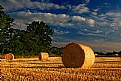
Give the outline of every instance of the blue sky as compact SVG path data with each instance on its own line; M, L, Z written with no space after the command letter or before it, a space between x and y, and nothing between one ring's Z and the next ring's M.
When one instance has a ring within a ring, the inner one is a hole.
M16 28L22 29L26 29L27 24L31 23L33 21L43 21L56 31L52 37L53 40L52 43L53 46L63 47L70 42L75 42L85 44L93 48L94 51L103 51L101 52L110 51L120 51L121 49L121 0L0 0L0 4L4 7L4 11L8 14L11 15L9 16L15 19L15 20L13 23L13 27Z

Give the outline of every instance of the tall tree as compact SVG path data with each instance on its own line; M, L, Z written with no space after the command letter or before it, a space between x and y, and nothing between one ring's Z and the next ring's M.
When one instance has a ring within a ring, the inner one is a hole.
M11 28L9 30L11 40L10 38L8 45L8 46L11 52L12 50L12 53L17 54L22 54L24 52L22 51L24 47L23 41L22 43L21 40L20 32L23 32L19 29L15 29ZM23 31L24 31L24 30L23 29Z
M3 8L0 4L0 47L1 51L0 52L3 53L4 53L4 50L7 50L7 44L9 40L10 36L9 38L10 34L9 36L9 30L11 26L11 23L15 20L11 18L6 14L5 13L3 10Z
M0 4L0 29L7 28L11 26L11 24L14 20L14 19L9 17L9 15L5 14L6 13L2 10L4 9Z
M47 25L42 21L40 22L35 21L30 24L27 26L27 30L13 29L11 26L11 24L14 20L8 16L8 15L4 13L3 8L0 4L0 53L4 53L11 52L15 54L35 54L42 51L47 51L51 44L51 42L52 40L50 35L52 35L54 31Z
M52 35L54 31L47 25L42 21L40 22L35 21L33 22L27 26L27 30L21 30L13 29L15 30L11 29L10 28L10 32L13 32L13 35L10 36L13 36L9 43L10 48L11 48L13 53L18 54L16 53L21 54L27 55L30 54L28 55L38 54L38 52L46 51L47 53L49 50L49 46L50 48L51 42L52 40L50 35Z
M42 21L41 22L37 21L35 21L33 22L27 26L27 32L30 33L31 37L31 41L32 39L35 43L36 41L36 44L42 47L48 47L46 48L50 47L51 43L52 40L50 34L51 36L54 32L54 30L52 29Z

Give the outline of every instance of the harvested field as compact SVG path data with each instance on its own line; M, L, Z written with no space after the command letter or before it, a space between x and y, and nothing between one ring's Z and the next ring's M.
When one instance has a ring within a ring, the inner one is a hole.
M121 81L121 57L96 57L94 65L92 65L92 67L88 69L72 68L65 68L63 64L62 63L61 58L57 57L51 57L50 56L49 61L41 61L37 59L39 58L30 58L16 59L8 61L4 60L6 59L1 59L0 64L0 81Z

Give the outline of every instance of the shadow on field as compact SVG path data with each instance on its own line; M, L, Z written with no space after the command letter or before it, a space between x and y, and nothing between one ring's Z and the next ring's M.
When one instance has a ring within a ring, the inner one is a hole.
M63 64L61 63L55 63L51 62L53 63L26 63L29 64Z
M22 68L66 68L63 66L32 66L30 67L19 67Z
M35 61L39 61L37 60L2 60L3 63L3 61L6 62L26 62Z
M94 62L97 63L121 63L121 61L97 61L99 62Z
M63 66L27 66L29 67L23 66L14 66L16 67L8 66L3 66L5 67L0 67L1 68L67 68Z
M12 62L26 62L35 61L39 61L37 60L12 60Z

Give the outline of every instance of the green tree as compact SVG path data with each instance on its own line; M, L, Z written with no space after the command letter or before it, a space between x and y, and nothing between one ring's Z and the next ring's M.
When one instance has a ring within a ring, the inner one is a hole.
M32 34L24 30L22 30L19 32L20 40L20 41L24 46L22 50L23 52L23 54L28 55L26 54L32 55L38 53L39 48L37 44L35 43L36 42L31 39L34 38L30 35Z
M62 50L63 48L52 47L53 48L50 48L51 55L52 54L61 56L60 55L62 54Z
M11 40L9 40L8 46L10 51L12 51L12 53L17 54L23 54L23 51L22 51L24 47L24 46L23 42L19 41L21 40L20 34L21 30L20 29L16 29L10 28L9 31Z
M9 33L9 30L11 26L11 23L15 20L11 18L6 14L4 13L3 8L0 4L0 48L1 52L0 50L1 53L5 53L5 49L7 52L8 48L8 43L10 39L9 35L10 37Z
M38 54L38 53L43 51L44 52L49 52L49 48L51 44L52 39L51 39L50 35L52 35L54 31L42 21L42 22L37 21L39 22L37 22L35 21L33 22L27 26L27 30L23 30L13 29L11 28L9 31L12 39L10 40L9 45L11 47L9 47L12 51L12 52L17 54L18 52L18 54L29 55L33 55Z
M33 41L42 48L49 48L51 46L51 42L52 40L50 35L52 35L54 31L53 29L52 29L42 21L41 22L37 21L35 21L33 22L27 26L27 32L30 33L31 37L32 42Z
M27 26L27 30L13 29L11 25L11 23L15 20L11 18L6 14L4 13L3 8L0 4L0 52L2 53L6 53L11 52L15 54L22 54L26 55L28 54L32 55L33 54L38 54L36 53L44 51L49 52L49 47L51 46L51 42L52 40L50 35L52 35L54 31L47 25L42 21L41 22L37 21L32 22L32 23Z

